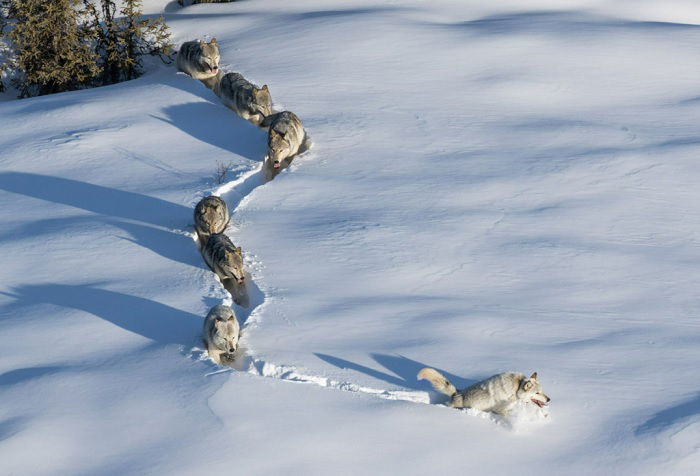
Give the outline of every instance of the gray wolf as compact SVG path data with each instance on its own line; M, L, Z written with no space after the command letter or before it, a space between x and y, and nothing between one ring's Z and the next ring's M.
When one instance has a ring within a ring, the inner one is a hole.
M218 196L208 196L199 201L194 210L194 218L195 230L198 236L201 248L205 245L209 236L216 233L222 233L228 225L230 219L226 202Z
M229 279L234 281L238 284L243 284L245 274L243 264L242 251L240 247L236 247L226 235L221 232L210 235L202 251L203 257L205 261L212 271L217 274L222 281Z
M267 85L263 85L261 89L248 81L240 73L226 73L213 88L214 92L219 96L223 104L231 109L244 119L248 120L256 125L260 125L264 118L268 116L272 113L272 100Z
M218 86L220 81L224 75L223 71L219 67L217 74L214 76L209 77L205 79L200 80L206 87L214 91L215 91Z
M267 178L271 179L285 167L289 165L294 156L298 153L300 148L306 139L306 135L300 120L295 114L289 111L284 111L267 117L260 125L264 127L269 126L268 141L268 149L265 161L265 173Z
M215 38L207 43L201 40L188 41L182 44L177 55L176 62L178 70L190 75L193 79L204 80L217 76L219 67L220 56L217 42Z
M507 415L518 400L529 401L540 407L545 406L551 399L543 393L535 372L528 379L521 373L508 372L495 375L459 391L439 372L431 368L424 368L418 373L417 378L427 380L431 383L435 390L450 397L449 406L456 408L472 408L483 411L496 413L502 415Z
M217 305L212 308L207 315L204 322L203 333L204 344L211 359L220 364L232 361L237 348L240 335L240 327L237 319L233 311L229 306L221 305Z

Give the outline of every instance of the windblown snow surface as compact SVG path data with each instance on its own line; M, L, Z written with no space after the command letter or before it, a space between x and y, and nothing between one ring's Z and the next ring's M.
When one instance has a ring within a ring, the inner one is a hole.
M379 1L259 0L180 7L176 2L145 1L148 15L164 13L177 41L216 36L225 66L270 89L277 108L293 110L304 122L315 146L273 181L264 185L257 173L265 150L266 133L235 116L202 84L163 65L135 81L102 88L0 103L0 257L0 473L13 475L176 474L585 474L622 475L697 474L700 463L700 224L700 53L700 4L689 0ZM199 333L208 308L231 299L202 261L192 237L192 206L208 193L220 193L234 210L229 235L243 247L251 277L249 309L237 307L247 352L235 369L218 367L206 358ZM442 407L444 400L414 376L424 365L442 370L459 388L500 371L536 372L552 403L546 413L526 404L510 420ZM225 185L213 182L217 161L233 164Z

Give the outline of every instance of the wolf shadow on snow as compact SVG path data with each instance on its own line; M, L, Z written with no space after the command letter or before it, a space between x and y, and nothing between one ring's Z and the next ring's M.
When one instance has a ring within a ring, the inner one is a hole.
M370 353L371 358L389 372L378 370L340 358L321 353L313 353L320 359L341 369L350 369L384 381L399 388L415 390L430 390L430 403L444 403L448 398L433 391L429 383L417 380L416 376L421 369L427 367L433 367L444 375L459 389L464 388L478 381L463 378L441 369L400 355L393 355L377 353Z

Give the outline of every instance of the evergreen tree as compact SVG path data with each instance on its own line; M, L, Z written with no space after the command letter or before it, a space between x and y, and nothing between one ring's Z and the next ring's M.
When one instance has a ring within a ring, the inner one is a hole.
M136 78L142 73L142 57L146 55L158 55L163 59L169 56L171 47L169 30L161 17L155 20L141 18L141 0L123 0L120 18L116 16L117 7L113 0L99 0L99 8L92 0L83 0L86 14L92 21L86 25L86 35L92 35L95 41L95 49L100 58L99 62L102 73L103 85Z
M163 61L169 60L171 48L170 34L163 18L153 19L144 19L141 10L141 0L121 0L121 9L117 11L117 2L109 0L0 0L0 91L3 90L2 77L5 72L10 71L22 97L47 94L85 87L116 83L138 77L143 71L143 57L147 55L159 56Z
M75 8L79 0L13 0L13 16L17 20L9 35L16 49L13 64L22 74L15 82L22 97L47 94L76 89L88 84L99 72L96 55L85 41L79 22L79 13Z
M7 30L9 30L9 23L11 12L11 0L0 0L0 92L5 92L4 75L8 70L8 66L12 55L12 52L8 44L9 40L7 36Z

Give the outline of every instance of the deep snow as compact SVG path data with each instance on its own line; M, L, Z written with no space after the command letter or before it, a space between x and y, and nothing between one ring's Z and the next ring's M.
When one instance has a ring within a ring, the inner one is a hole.
M277 107L299 114L315 146L269 184L256 174L265 151L265 133L235 116L199 83L164 66L135 81L98 89L0 103L0 214L2 218L0 284L0 472L15 474L200 474L210 470L254 474L430 474L455 471L500 474L695 474L700 463L700 387L696 381L700 334L697 264L700 253L697 225L700 215L697 117L700 112L699 5L685 1L502 1L300 1L260 0L179 8L176 2L149 0L145 5L151 15L164 11L177 43L207 35L218 37L224 65L269 88ZM229 235L243 247L253 280L249 309L237 308L250 361L241 360L242 372L218 367L203 357L199 334L207 308L229 298L199 256L191 235L192 207L209 192L220 193L234 210ZM536 371L552 400L549 419L524 410L514 424L476 412L462 412L424 403L442 401L414 376L422 366L437 367L459 387L503 370ZM234 164L229 183L219 187L212 179L217 161Z

